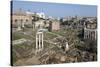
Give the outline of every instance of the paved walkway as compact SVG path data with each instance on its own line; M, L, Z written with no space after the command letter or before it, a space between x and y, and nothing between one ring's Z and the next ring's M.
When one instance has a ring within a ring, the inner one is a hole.
M20 38L22 39L15 40L11 43L14 45L23 43L27 41L25 38Z

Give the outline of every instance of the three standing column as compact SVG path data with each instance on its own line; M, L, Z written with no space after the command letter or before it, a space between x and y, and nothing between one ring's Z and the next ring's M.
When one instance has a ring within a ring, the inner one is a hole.
M36 35L36 53L42 50L43 50L44 45L43 44L43 32L37 32Z

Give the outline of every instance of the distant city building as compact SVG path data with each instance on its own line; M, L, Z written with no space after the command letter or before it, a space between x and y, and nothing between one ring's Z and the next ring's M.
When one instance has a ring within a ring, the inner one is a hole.
M40 18L45 19L46 17L44 13L42 12L36 14L40 17Z
M45 28L51 30L51 31L59 30L60 29L60 22L57 20L53 18L45 19L46 16L45 15L42 11L41 13L37 13L37 12L35 12L33 13L33 12L27 11L25 12L24 10L23 12L16 12L12 14L12 26L15 26L18 27L19 30L21 30L21 27L24 27L24 25L30 24L31 26L33 26L33 29ZM45 19L45 20L44 19Z

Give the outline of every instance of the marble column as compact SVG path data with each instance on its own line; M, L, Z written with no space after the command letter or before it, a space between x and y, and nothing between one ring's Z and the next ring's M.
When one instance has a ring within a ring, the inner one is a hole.
M36 33L36 50L38 50L38 35Z
M84 39L88 38L87 37L87 33L88 33L85 29L84 35Z
M90 37L90 31L88 31L87 37L88 35L87 39L91 38Z
M37 34L39 35L39 50L41 50L41 34Z
M86 29L85 34L85 39L87 39L88 31Z
M84 29L84 39L86 39L86 31Z
M91 30L91 36L90 34L91 38L89 39L93 40L93 34Z
M97 31L95 29L95 41L97 37Z
M44 46L43 43L43 32L42 34L42 50Z

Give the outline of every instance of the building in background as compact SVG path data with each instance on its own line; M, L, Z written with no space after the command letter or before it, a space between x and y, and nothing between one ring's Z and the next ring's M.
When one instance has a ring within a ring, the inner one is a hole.
M95 19L89 18L89 20L87 19L86 23L85 21L84 34L84 39L97 40L97 21ZM90 19L91 19L91 20L90 21Z
M56 20L52 20L51 22L50 20L50 31L55 31L60 30L60 22Z
M22 25L23 23L26 24L35 24L33 23L40 19L45 19L45 14L43 12L37 13L37 12L23 11L20 9L19 11L15 11L14 14L13 12L11 16L12 20L11 19L12 23L11 21L12 27L17 27L15 26Z

